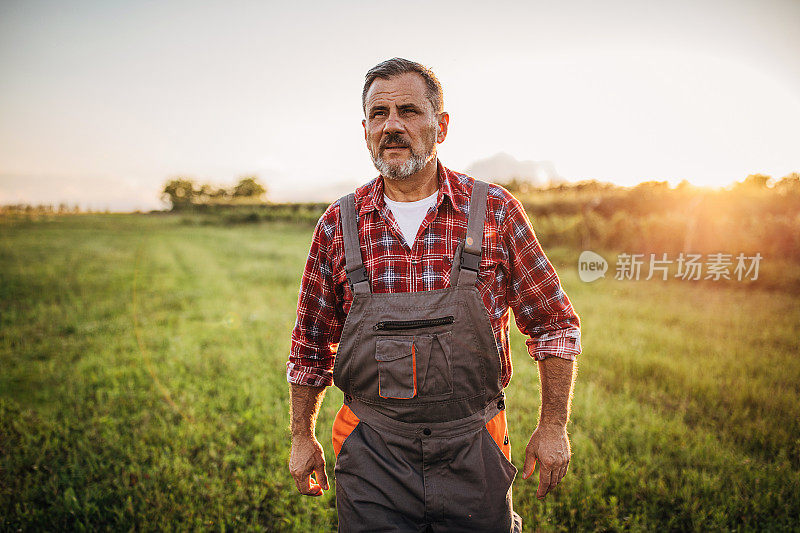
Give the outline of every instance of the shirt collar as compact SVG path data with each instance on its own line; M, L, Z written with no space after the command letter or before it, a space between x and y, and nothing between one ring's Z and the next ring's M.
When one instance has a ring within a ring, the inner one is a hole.
M463 192L460 184L452 171L443 166L437 158L437 167L438 193L436 203L437 210L447 197L451 203L451 205L462 211L464 210L463 202L457 201L455 197L456 193L453 189L458 189L459 192ZM384 178L380 176L363 187L363 199L359 211L359 215L363 215L374 210L381 211L386 205L384 198ZM360 196L357 191L357 196Z

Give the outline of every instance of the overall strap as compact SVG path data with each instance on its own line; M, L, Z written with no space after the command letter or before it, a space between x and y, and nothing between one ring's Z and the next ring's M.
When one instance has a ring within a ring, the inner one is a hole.
M341 222L345 252L345 269L347 278L353 293L370 293L368 274L363 264L358 232L354 193L350 193L339 200Z
M475 179L472 191L470 202L466 237L460 259L460 271L458 277L458 286L467 286L476 284L481 258L481 250L483 238L483 232L487 206L488 188L488 183Z

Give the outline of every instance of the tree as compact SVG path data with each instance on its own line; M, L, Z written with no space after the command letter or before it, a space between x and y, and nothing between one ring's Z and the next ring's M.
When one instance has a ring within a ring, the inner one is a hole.
M743 182L739 182L735 184L735 188L739 189L762 190L766 189L769 187L771 180L771 176L760 174L752 174L747 176Z
M785 176L775 184L775 190L783 194L800 194L800 173L794 172Z
M256 176L247 176L241 178L237 185L233 189L232 196L235 198L244 198L258 200L262 200L267 191L265 187L258 182Z
M200 189L197 189L193 181L187 178L178 177L167 182L162 192L162 199L170 202L173 210L178 210L185 209L192 206L195 202L196 197L200 194Z

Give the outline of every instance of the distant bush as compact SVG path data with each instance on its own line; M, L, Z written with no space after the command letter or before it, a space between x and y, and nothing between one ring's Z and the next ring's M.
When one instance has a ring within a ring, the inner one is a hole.
M259 222L278 221L314 226L329 204L325 203L282 203L280 204L241 205L198 205L189 210L182 210L185 214L183 221L188 224L219 224L226 225L255 223Z
M49 204L39 204L35 205L29 204L22 203L18 204L14 204L0 205L0 216L21 215L26 216L49 215L78 214L84 212L92 212L91 210L87 211L83 211L78 204L70 205L66 203L61 203L57 205Z

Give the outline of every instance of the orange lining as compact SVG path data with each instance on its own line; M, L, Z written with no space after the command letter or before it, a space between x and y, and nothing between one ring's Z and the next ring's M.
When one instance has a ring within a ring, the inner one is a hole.
M511 461L511 453L510 442L507 438L508 436L506 414L505 410L501 410L498 414L487 423L486 427L491 436L508 460Z
M335 418L332 429L332 441L334 452L337 458L343 443L359 423L359 419L348 406L342 405Z
M359 423L360 420L347 405L342 405L337 414L332 427L332 441L334 452L337 458L343 443ZM507 425L505 410L502 410L486 424L487 430L500 449L509 461L511 461L511 450L510 443L506 444L506 437L508 436Z
M412 397L416 396L417 388L417 380L416 361L415 348L416 344L412 340L412 361L413 383L413 392Z

